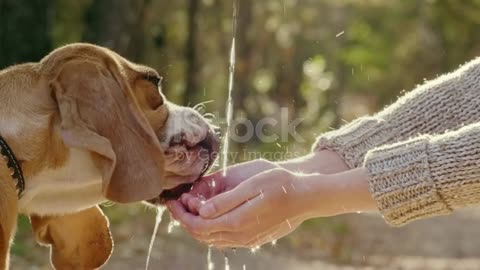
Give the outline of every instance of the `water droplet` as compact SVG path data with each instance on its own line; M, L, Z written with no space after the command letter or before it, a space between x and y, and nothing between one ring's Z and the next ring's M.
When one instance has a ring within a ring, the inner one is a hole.
M295 185L292 183L290 184L293 190L296 190Z
M172 232L174 228L179 226L180 225L178 221L175 220L171 220L169 223L168 227L167 228L167 232L168 234L172 233Z
M292 229L292 226L289 220L287 219L286 218L286 223L287 223L290 229Z
M251 253L255 254L256 253L260 250L260 246L256 246L256 247L250 249Z
M200 201L203 205L206 201L206 198L201 194L196 194L197 198L199 198Z

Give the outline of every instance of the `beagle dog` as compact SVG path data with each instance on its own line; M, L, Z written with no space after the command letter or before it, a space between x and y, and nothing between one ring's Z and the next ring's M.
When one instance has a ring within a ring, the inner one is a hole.
M51 246L51 263L57 269L95 269L101 267L108 259L112 250L112 242L108 222L98 205L107 201L122 203L145 201L158 204L165 200L177 197L183 192L212 165L219 147L219 140L213 127L195 110L168 103L160 89L161 78L155 70L132 62L105 48L88 44L71 44L53 51L39 62L19 65L0 71L0 151L4 159L0 158L0 270L8 268L9 247L13 239L18 214L29 215L36 239L39 243Z

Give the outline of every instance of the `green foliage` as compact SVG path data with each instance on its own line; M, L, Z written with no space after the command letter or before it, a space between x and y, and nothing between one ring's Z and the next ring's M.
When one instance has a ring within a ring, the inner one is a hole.
M53 6L51 1L33 0L0 0L0 69L12 64L30 61L37 61L50 51L52 42L49 30L51 26L53 11Z
M31 237L32 233L31 232L31 228L30 223L28 217L21 215L18 219L17 228L17 232L16 237L17 241L15 241L11 248L11 253L20 256L27 256L29 248L28 244L21 240L26 237Z
M374 112L393 100L404 90L409 90L425 78L432 78L474 57L479 51L480 1L357 1L317 1L271 0L258 2L240 0L240 12L238 24L236 93L235 98L236 116L250 119L255 122L282 107L289 107L292 119L298 117L306 118L301 130L307 134L318 133L361 114ZM184 2L152 0L133 1L89 0L24 1L0 0L0 66L29 61L36 61L53 48L70 42L87 41L110 47L129 58L155 67L166 77L164 90L172 101L193 104L208 100L214 100L207 108L222 117L225 105L229 49L231 34L231 3L217 0ZM259 141L254 139L248 144L236 145L240 149L258 147ZM363 104L347 104L359 97ZM188 28L187 22L191 19L196 27ZM195 44L187 46L187 40L194 40Z

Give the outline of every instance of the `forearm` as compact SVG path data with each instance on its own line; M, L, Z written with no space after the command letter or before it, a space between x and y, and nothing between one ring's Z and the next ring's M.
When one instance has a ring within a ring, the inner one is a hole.
M318 173L321 174L333 174L345 171L349 169L341 157L335 152L328 150L324 150L311 153L302 157L290 160L278 162L274 163L284 169L294 172L298 172L306 174Z
M474 60L450 74L444 75L432 81L428 81L402 97L382 111L371 117L362 117L343 127L338 130L326 133L319 137L317 142L314 146L314 151L329 149L338 153L350 168L361 167L366 153L373 148L402 141L420 134L441 134L448 130L453 130L465 125L480 121L480 80L480 58Z

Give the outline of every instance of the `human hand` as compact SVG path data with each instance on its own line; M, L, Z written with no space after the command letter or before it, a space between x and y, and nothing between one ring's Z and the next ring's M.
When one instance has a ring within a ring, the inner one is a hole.
M183 227L197 239L215 247L255 247L280 238L295 230L303 221L312 216L311 208L312 198L306 175L294 174L286 170L277 168L260 173L247 180L240 183L231 190L221 193L204 203L186 204L184 199L168 202L168 206L174 217L181 223Z
M265 160L255 160L228 167L226 177L223 174L223 170L203 178L195 184L192 190L188 193L184 194L181 198L182 203L187 206L189 211L196 214L201 202L216 195L232 189L242 182L257 174L270 169L277 168L283 168L289 171L307 174L311 174L315 173L322 174L332 174L347 171L348 167L340 156L336 152L328 150L321 150L309 154L305 156L290 160L277 162L276 163Z
M262 172L276 168L280 168L274 163L266 160L260 159L231 166L226 169L226 175L223 170L219 171L204 177L202 179L195 183L190 192L186 193L181 196L180 200L188 209L191 213L198 214L198 210L202 202L222 193L232 190L242 182Z
M220 248L227 247L255 247L280 238L295 230L302 222L310 218L324 216L329 216L360 211L378 210L368 189L367 176L364 169L357 169L334 175L306 174L297 174L281 169L272 169L256 175L249 179L242 182L233 189L217 195L205 202L190 206L184 204L182 200L167 202L172 214L189 233L198 240ZM197 210L192 212L191 207Z

